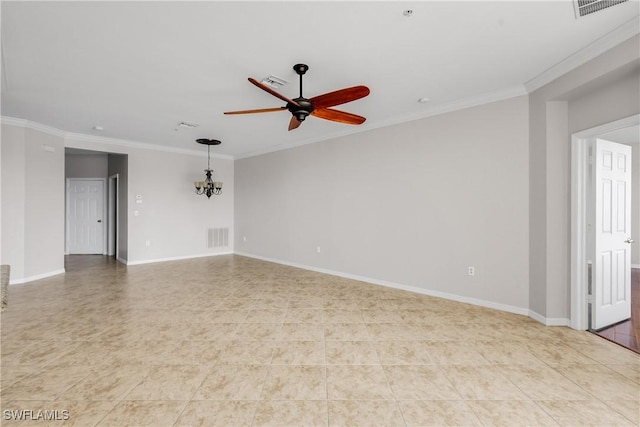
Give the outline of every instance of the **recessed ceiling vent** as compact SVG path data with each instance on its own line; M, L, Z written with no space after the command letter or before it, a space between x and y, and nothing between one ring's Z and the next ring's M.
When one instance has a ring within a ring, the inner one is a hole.
M273 75L269 75L261 80L261 82L275 89L278 89L285 85L289 83L288 81L279 77Z
M574 0L574 7L576 15L576 19L596 12L609 7L622 3L629 1L627 0Z

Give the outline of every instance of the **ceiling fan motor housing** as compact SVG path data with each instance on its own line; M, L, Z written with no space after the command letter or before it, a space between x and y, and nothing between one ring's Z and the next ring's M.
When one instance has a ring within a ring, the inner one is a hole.
M287 109L295 116L298 121L304 121L307 116L313 112L314 108L310 101L306 98L300 97L301 98L292 99L299 105L290 104L292 103L287 103Z

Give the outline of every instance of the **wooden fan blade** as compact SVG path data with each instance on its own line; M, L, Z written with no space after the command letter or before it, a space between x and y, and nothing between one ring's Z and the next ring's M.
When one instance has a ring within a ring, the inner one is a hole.
M309 100L314 108L318 109L330 107L353 101L369 95L370 91L368 87L362 85L347 88L327 93L314 97Z
M292 117L290 121L288 129L289 131L293 130L297 128L301 125L302 121L301 123L296 117L292 115Z
M365 122L366 118L361 116L346 112L338 110L326 108L321 108L319 109L315 109L311 114L311 115L327 120L348 124L352 124L357 125L361 124Z
M266 85L252 78L248 78L249 81L256 86L276 97L288 103L290 103L294 105L299 107L300 105L296 102L288 98L272 89Z
M224 112L225 115L246 114L260 113L273 112L285 110L288 108L286 107L274 107L276 108L257 109L236 111Z

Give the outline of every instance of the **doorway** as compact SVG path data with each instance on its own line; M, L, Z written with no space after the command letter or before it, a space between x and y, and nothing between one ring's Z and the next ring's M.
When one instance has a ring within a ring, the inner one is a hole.
M596 246L596 227L591 224L599 225L591 215L596 211L594 183L596 166L591 164L596 162L596 139L601 138L631 145L636 153L640 150L640 141L621 141L619 136L630 135L632 139L640 139L638 132L640 121L640 114L630 117L573 134L572 139L572 171L571 194L572 223L571 228L571 327L581 330L591 329L595 323L592 317L602 300L596 301L602 294L602 288L594 284L604 276L593 270L602 267L594 262L593 252ZM633 233L637 234L640 223L637 219L637 212L640 207L637 184L633 190L632 202L635 206L631 228ZM622 297L630 307L631 280L627 280L624 284ZM624 271L630 276L632 261L616 265L620 271ZM626 244L630 247L634 239L628 235ZM637 258L637 248L633 248L635 252L634 259Z

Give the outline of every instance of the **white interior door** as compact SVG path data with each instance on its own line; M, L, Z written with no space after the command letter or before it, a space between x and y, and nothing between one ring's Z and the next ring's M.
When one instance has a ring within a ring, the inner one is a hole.
M71 254L104 254L104 180L94 180L68 179L67 184L67 251Z
M631 314L631 298L630 294L631 278L630 238L631 216L631 147L597 138L595 142L595 158L593 171L595 200L594 225L594 241L592 281L591 328L597 330L629 318Z

